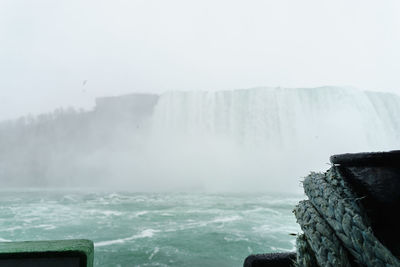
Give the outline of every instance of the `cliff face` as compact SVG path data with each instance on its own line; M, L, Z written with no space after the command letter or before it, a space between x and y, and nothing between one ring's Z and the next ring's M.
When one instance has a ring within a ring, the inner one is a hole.
M104 117L111 117L115 119L123 119L140 120L144 118L147 118L153 114L154 107L157 103L159 96L154 94L132 94L128 95L109 97L105 97L97 98L96 101L95 111L99 116Z
M0 122L0 183L4 186L62 186L95 185L102 180L108 179L111 166L121 159L121 153L127 153L132 147L134 141L149 130L149 119L152 114L154 106L157 102L158 96L149 94L134 94L124 96L97 98L94 110L88 111L78 111L71 108L65 109L59 109L47 114L42 114L36 117L28 116L15 121Z

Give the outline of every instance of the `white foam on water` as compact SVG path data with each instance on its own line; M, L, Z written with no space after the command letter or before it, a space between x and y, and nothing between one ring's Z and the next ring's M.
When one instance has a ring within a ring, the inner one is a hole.
M107 216L105 217L116 216L120 216L124 213L118 211L112 210L104 210L90 209L92 210L88 210L84 212L94 215L92 214L97 214Z
M146 229L136 235L134 235L130 237L112 240L96 242L95 243L94 245L97 247L107 246L117 244L122 244L128 241L130 241L136 239L145 238L149 238L153 237L155 233L159 232L159 230L150 229Z
M149 213L148 211L139 211L141 212L137 212L135 215L138 217Z
M260 213L262 211L267 212L264 214L268 215L272 215L271 214L278 216L281 216L282 214L282 213L278 211L271 208L261 207L257 207L255 208L250 210L246 210L242 213Z
M125 266L132 254L142 253L140 266L157 266L157 262L171 266L178 266L182 259L190 258L197 260L199 250L207 249L209 254L218 261L222 256L228 262L233 262L232 258L242 253L259 253L271 251L270 245L277 251L293 251L295 239L289 233L298 233L301 229L296 225L291 204L285 204L274 207L268 206L268 200L274 200L274 196L220 195L209 195L205 194L189 195L176 193L163 195L143 195L132 193L135 198L150 199L149 203L143 204L134 200L128 205L124 203L107 205L97 199L110 195L106 192L98 195L78 196L81 202L77 205L64 202L60 196L54 196L58 202L50 205L48 200L45 205L50 209L36 209L37 203L31 203L31 197L22 203L10 203L10 207L20 205L19 209L15 207L16 214L11 214L10 210L3 208L3 213L0 213L0 242L19 240L70 239L85 237L94 240L98 256L104 266L120 265ZM222 240L224 249L219 256L213 244ZM115 218L109 211L121 211L124 215ZM229 266L239 266L243 259L238 260ZM284 202L290 198L283 196L276 196ZM273 209L282 213L282 217L274 214ZM4 200L8 196L1 196ZM167 214L174 216L167 218ZM85 201L90 197L91 201Z
M11 227L1 230L7 232L9 231L13 231L23 229L23 227L21 226L14 226L12 227Z
M36 221L40 219L37 217L31 217L33 218L29 218L23 219L23 222L26 223L30 224L31 223L34 221Z
M149 257L148 259L151 260L159 251L160 250L159 247L155 247L154 251L153 252Z
M32 228L41 228L45 230L51 230L56 228L56 226L55 225L47 224L42 224L38 225L32 226Z
M288 249L280 247L276 247L272 246L270 247L273 251L286 252L293 252L296 250L294 249Z
M249 239L245 237L241 236L227 237L228 236L224 237L224 240L228 242L235 242L244 241L249 242Z
M120 216L124 213L120 212L111 210L107 210L100 212L106 216Z
M237 215L233 215L235 216L221 217L217 218L213 220L212 219L212 223L220 223L236 221L242 219L242 217Z

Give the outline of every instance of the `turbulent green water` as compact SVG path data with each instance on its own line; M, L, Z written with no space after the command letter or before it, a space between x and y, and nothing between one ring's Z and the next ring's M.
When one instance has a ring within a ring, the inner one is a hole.
M141 193L114 192L110 193L101 192L91 193L76 191L3 191L0 197L0 241L86 238L95 241L95 266L241 266L245 257L250 254L294 250L294 237L289 233L297 233L299 229L291 212L294 206L302 196L294 195L261 194L256 196L237 194Z

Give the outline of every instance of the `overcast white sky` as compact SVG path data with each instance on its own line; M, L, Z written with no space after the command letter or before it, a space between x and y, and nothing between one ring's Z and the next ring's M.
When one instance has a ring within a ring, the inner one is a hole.
M400 93L400 0L371 1L333 0L277 0L273 1L263 0L203 0L199 1L181 0L92 0L0 0L0 120L17 117L30 112L34 114L51 110L60 106L92 107L96 96L115 95L133 92L161 92L174 89L195 90L204 89L211 90L241 88L260 86L308 87L326 85L350 85L363 89L395 92Z

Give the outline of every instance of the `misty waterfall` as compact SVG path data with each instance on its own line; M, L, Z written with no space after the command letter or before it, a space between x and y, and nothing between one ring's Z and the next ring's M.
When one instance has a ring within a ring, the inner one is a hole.
M169 91L160 95L150 94L135 94L97 99L95 109L87 111L62 110L0 123L0 151L1 163L0 181L11 186L90 186L95 179L97 186L127 187L139 191L166 190L225 190L229 191L266 189L301 191L298 181L307 174L305 170L324 170L329 167L319 159L327 159L330 155L347 152L376 151L396 149L400 144L400 99L397 94L363 91L351 88L329 87L288 89L279 87L216 91Z

